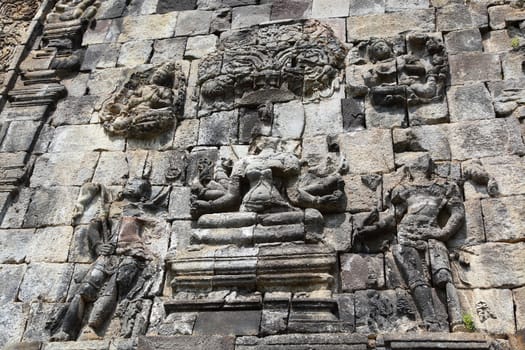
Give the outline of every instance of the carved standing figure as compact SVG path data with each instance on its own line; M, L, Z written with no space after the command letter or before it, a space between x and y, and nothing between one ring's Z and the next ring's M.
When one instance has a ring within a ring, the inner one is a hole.
M453 330L457 330L463 325L456 288L453 284L448 251L445 242L458 232L464 222L465 213L459 188L455 183L430 178L431 161L428 157L423 157L404 169L406 173L405 179L391 190L388 198L391 202L390 213L383 219L359 228L357 235L362 237L379 233L385 230L397 230L397 244L392 246L395 261L405 281L410 289L426 329L432 331L442 331L449 328L443 312L448 308L448 319ZM439 299L434 298L432 288L436 289Z
M79 287L67 308L50 323L50 327L53 334L50 340L57 341L72 340L77 338L79 332L82 328L86 311L91 310L87 318L87 326L83 331L86 337L98 337L116 309L118 303L127 299L130 293L136 296L136 291L144 286L146 280L140 276L147 265L155 256L146 248L143 233L148 220L140 217L145 207L154 205L164 193L160 194L150 201L151 186L147 180L139 179L132 179L128 183L115 202L106 202L111 197L108 191L102 184L85 184L81 193L76 208L76 216L82 215L84 209L96 196L100 196L101 205L97 216L91 220L87 233L87 242L90 250L95 259L91 266L80 281Z

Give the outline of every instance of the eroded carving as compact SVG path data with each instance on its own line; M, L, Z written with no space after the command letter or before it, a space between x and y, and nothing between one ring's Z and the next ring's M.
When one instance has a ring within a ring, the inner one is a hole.
M459 329L462 325L459 301L452 279L448 250L445 244L464 224L465 212L458 184L441 179L431 179L432 161L425 154L400 170L406 174L399 183L389 191L387 201L389 205L384 216L375 215L357 230L356 239L358 240L369 235L379 235L387 231L397 232L397 243L391 246L396 264L410 290L426 329L432 331L448 330L447 314L445 310L448 310L448 320L452 329ZM437 298L432 294L437 293Z
M218 51L204 59L199 66L198 84L201 88L201 110L204 114L214 110L226 109L235 106L257 106L275 102L282 102L297 98L317 98L331 95L338 86L340 73L344 65L346 49L334 35L331 29L317 21L305 21L307 22L287 25L271 25L253 29L231 32L223 36Z
M100 113L100 118L105 129L109 134L128 137L149 137L163 133L176 127L177 120L183 113L186 85L186 80L180 66L172 62L167 62L145 71L134 72L123 86L113 95Z
M408 34L406 38L406 48L404 38L379 39L375 38L365 41L356 42L349 57L349 64L357 65L355 81L349 80L349 90L353 97L362 97L368 94L373 106L413 106L435 102L443 99L448 70L448 62L444 46L440 38L426 34Z
M78 281L79 285L72 299L67 306L51 319L48 326L52 334L51 340L58 341L77 339L80 333L83 339L98 338L106 332L113 316L117 318L120 326L119 336L127 337L145 332L147 324L140 314L146 306L151 306L151 301L143 298L149 297L160 268L158 257L146 245L146 230L155 225L156 220L145 213L155 213L166 199L167 191L162 191L151 199L152 190L149 181L142 179L130 179L122 192L115 197L104 185L88 183L83 186L74 213L76 219L82 216L87 206L97 205L97 214L91 221L87 229L87 243L90 251L95 260L82 278Z

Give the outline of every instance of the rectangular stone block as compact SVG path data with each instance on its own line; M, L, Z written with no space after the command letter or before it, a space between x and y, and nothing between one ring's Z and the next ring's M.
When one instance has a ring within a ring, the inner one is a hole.
M274 104L274 118L272 132L272 136L275 136L289 139L300 138L303 133L305 122L305 111L303 105L300 101L293 101L286 103L280 103Z
M350 174L385 173L394 170L394 158L391 134L390 130L380 129L367 130L351 132L339 135L337 138L341 152L347 158Z
M522 179L522 176L525 172L525 161L522 157L514 156L502 156L500 157L495 157L483 158L481 161L483 166L490 176L494 177L497 184L500 195L509 196L519 194L525 194L525 183Z
M29 309L27 304L21 303L9 303L4 305L0 309L0 347L3 348L9 344L14 344L20 342L23 334Z
M343 123L341 103L341 99L337 97L322 100L317 103L310 103L304 105L305 124L304 129L304 137L312 137L318 135L329 135L338 134L343 132Z
M200 121L199 137L198 145L227 145L233 143L237 137L238 119L237 110L227 111L214 113L208 117L201 118Z
M18 298L24 302L33 302L39 300L46 302L65 302L67 293L73 272L73 264L40 263L33 263L29 265L19 289Z
M194 335L258 335L261 316L261 311L255 310L250 310L248 311L227 311L201 312L198 314L194 329Z
M118 42L124 42L134 40L161 39L172 37L175 31L177 20L177 12L170 12L170 13L154 15L134 16L127 16L123 18L122 25L122 29L120 34L118 37Z
M79 186L87 182L92 179L99 156L99 152L65 152L61 153L47 153L40 156L35 163L33 174L30 179L30 187L36 187L65 186Z
M352 292L356 290L375 289L381 289L385 286L384 263L384 258L382 254L353 254L342 254L340 257L341 272L342 288L343 292Z
M300 18L308 18L311 14L311 10L312 0L274 0L271 13L271 20L291 19Z
M115 151L124 151L125 140L121 138L108 136L105 132L101 125L97 124L85 125L62 126L57 128L52 142L50 146L50 152L77 152L98 150Z
M329 2L322 0L313 0L312 7L312 17L315 18L343 17L349 16L350 0L333 0Z
M520 287L525 284L525 264L523 264L525 257L525 243L521 242L519 243L488 243L472 246L465 250L459 252L458 260L452 260L454 280L457 286L461 288L511 288Z
M515 312L517 331L525 329L525 287L521 287L523 288L518 288L513 290L513 296Z
M461 308L464 314L468 314L472 317L476 331L487 332L494 334L511 334L516 332L514 314L514 307L512 299L512 292L507 289L475 289L471 290L458 290Z
M30 151L32 143L36 141L35 139L40 128L41 123L38 121L13 121L8 124L7 132L4 137L0 139L1 143L0 152L26 152Z
M450 146L451 155L453 160L462 160L485 157L510 155L514 154L521 155L525 154L525 148L520 133L517 120L511 118L503 119L500 118L488 120L470 121L448 125L448 138Z
M207 350L211 349L220 350L234 350L235 346L235 336L217 335L207 335L205 336L185 336L163 337L139 337L137 350L170 350L175 348L182 350Z
M190 219L190 187L173 187L170 194L169 207L169 214L170 218L175 219Z
M380 14L375 14L363 16L349 17L347 20L347 34L349 40L369 39L371 37L390 37L408 31L416 29L423 32L435 32L435 17L433 9L419 9L411 12L409 17L403 12Z
M271 4L263 4L259 5L236 7L232 9L232 29L235 29L244 27L248 27L253 25L257 25L270 20L271 8Z
M446 48L448 53L452 54L464 52L479 52L483 51L482 39L481 34L478 28L471 29L466 29L452 32L448 33L444 36Z
M511 242L525 240L525 196L516 196L497 198L484 199L481 201L483 212L487 241L498 242Z
M57 226L53 227L48 227L36 230L36 232L31 241L31 247L26 258L27 262L66 262L68 258L70 244L73 234L73 228L70 226Z
M27 266L26 264L15 264L13 265L0 265L0 277L3 282L0 286L0 305L11 303L17 301L17 296L20 283L26 270Z
M27 212L25 216L23 227L40 227L50 225L69 225L71 222L74 206L78 197L79 187L53 187L51 188L43 188L39 189L34 192Z
M449 56L449 60L451 80L451 84L454 85L463 84L467 82L476 81L483 82L481 81L501 80L502 78L501 65L499 55L496 54L486 53L471 52L462 54L452 55Z
M34 233L34 229L14 229L10 230L0 230L0 263L4 264L18 264L24 262L30 248L30 243Z
M471 120L490 119L495 118L495 114L491 96L483 83L476 83L462 86L452 86L447 93L447 96L451 122L457 122Z
M175 36L190 36L208 34L210 28L210 24L212 19L212 11L205 11L195 10L193 11L185 11L178 14L177 23L175 31Z

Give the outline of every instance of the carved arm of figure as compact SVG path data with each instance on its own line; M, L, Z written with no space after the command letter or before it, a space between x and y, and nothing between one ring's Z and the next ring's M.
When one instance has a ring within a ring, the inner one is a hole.
M328 211L335 212L343 211L346 207L346 199L344 191L344 181L340 176L336 175L327 175L329 176L313 179L310 184L303 186L296 186L297 196L290 196L292 201L299 207L319 209L322 213Z
M459 190L456 185L452 185L449 192L452 192L452 196L448 198L447 202L444 209L450 213L450 217L445 225L439 232L435 237L428 237L445 242L457 233L464 223L465 217L465 210L459 194ZM450 195L449 193L446 194Z

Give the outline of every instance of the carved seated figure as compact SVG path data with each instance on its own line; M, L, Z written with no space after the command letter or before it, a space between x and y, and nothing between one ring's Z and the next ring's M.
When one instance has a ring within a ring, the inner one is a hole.
M147 136L160 133L164 131L175 123L177 118L176 114L180 112L184 95L184 78L179 66L170 61L144 73L136 73L131 76L130 80L105 108L101 116L105 128L110 134L135 137L142 136Z
M346 198L344 192L344 183L338 170L328 173L324 167L308 169L301 177L301 161L292 152L278 151L279 143L277 139L265 138L254 146L250 155L235 162L232 167L223 159L215 168L211 176L213 166L207 161L202 161L199 165L199 176L192 184L191 214L201 224L206 223L206 227L238 227L240 219L247 227L258 222L262 224L283 225L304 224L304 209L308 208L322 212L334 212L343 211L346 206ZM227 213L221 216L216 225L212 224L211 216L204 214ZM253 219L247 221L248 216Z

